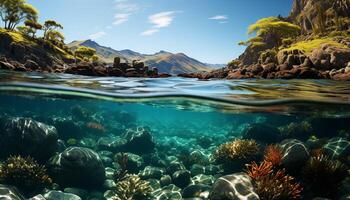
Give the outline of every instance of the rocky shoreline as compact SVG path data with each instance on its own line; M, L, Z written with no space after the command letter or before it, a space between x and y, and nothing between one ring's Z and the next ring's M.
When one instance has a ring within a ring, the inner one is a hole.
M248 79L252 78L273 79L328 79L342 81L350 81L350 49L338 48L326 45L322 45L322 47L314 50L311 54L307 55L302 51L298 50L295 50L287 52L281 52L276 56L270 56L268 55L264 58L259 60L258 63L246 66L229 66L225 68L206 73L179 74L180 77L207 79L217 78L224 79Z

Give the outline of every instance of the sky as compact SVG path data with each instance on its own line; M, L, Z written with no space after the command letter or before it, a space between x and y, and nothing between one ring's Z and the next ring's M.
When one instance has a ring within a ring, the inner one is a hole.
M68 43L75 40L91 39L102 45L118 50L128 49L145 54L152 54L163 50L175 53L183 53L202 62L217 64L224 64L237 57L244 51L245 47L239 46L239 42L248 39L247 30L248 26L261 18L280 15L288 17L292 4L292 0L54 0L50 1L44 0L26 0L39 10L39 21L43 22L49 19L54 19L64 26L63 32Z

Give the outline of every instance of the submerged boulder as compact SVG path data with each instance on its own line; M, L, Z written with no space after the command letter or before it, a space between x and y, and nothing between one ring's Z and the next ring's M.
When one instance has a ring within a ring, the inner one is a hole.
M257 123L253 123L255 124L250 124L243 134L243 139L253 139L260 142L265 143L276 143L281 141L282 139L281 135L278 129L274 127L263 124Z
M251 178L246 174L244 173L234 173L236 174L228 175L224 176L217 179L214 184L210 193L210 195L209 199L214 200L221 200L225 199L234 200L241 200L246 199L253 200L257 200L260 198L259 197L254 190L254 189Z
M5 200L25 200L25 199L19 192L16 187L5 185L0 184L0 199Z
M43 195L43 197L47 200L80 200L82 199L78 196L74 194L61 192L62 191L50 191Z
M104 183L105 177L105 169L103 165L102 161L97 153L92 150L87 148L77 147L70 147L61 153L51 158L48 164L48 170L51 175L57 183L63 186L68 186L86 188L91 188L100 187Z
M0 133L0 157L6 157L10 155L15 155L17 154L25 156L30 156L36 159L43 161L51 157L55 152L58 148L58 135L55 127L47 125L43 123L34 120L30 118L12 118L5 121L1 128Z
M280 145L282 149L283 155L282 160L282 164L287 170L292 171L296 171L300 169L308 160L310 156L309 154L309 150L308 149L304 143L298 140L294 139L288 139L283 141L282 141Z

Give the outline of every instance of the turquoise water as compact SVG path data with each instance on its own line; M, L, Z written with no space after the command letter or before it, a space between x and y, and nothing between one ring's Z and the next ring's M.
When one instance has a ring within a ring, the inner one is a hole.
M8 156L19 155L23 157L29 156L44 167L53 184L44 184L37 180L24 184L22 180L31 180L35 178L27 172L15 171L19 176L10 176L12 170L4 167L0 171L0 183L16 186L20 193L27 198L39 195L50 196L55 191L61 191L80 199L155 199L236 199L226 195L234 189L222 183L222 179L238 183L229 176L233 174L243 185L242 194L250 194L252 199L301 199L312 199L316 197L339 199L349 194L347 169L349 164L350 148L350 83L325 80L223 80L201 81L194 79L171 78L160 79L102 78L52 74L0 72L0 149L4 149L0 156L3 166L9 166ZM281 184L277 178L265 177L264 188L259 178L235 173L247 172L246 164L261 163L267 158L266 148L273 144L278 147L281 157L270 174L280 171L293 178L294 189L299 191L286 196L280 195L293 190L286 184ZM259 150L251 152L248 145L241 146L245 140L253 142ZM139 190L129 190L132 184L132 178L139 178ZM224 143L231 145L232 151L224 151ZM281 191L270 189L269 185L276 188L281 185ZM126 158L127 162L123 166L122 158ZM246 182L243 176L247 176L250 181ZM275 198L271 198L271 193L275 193ZM243 148L241 153L237 146Z

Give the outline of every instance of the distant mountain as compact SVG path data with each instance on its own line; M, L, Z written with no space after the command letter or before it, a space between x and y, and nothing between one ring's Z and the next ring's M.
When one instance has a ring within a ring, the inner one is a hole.
M90 47L95 49L102 62L113 63L114 57L120 57L123 62L132 62L132 60L139 60L143 62L150 67L158 67L159 72L175 74L185 73L200 72L210 71L218 67L218 65L214 65L203 63L199 61L189 57L185 54L181 53L174 54L169 52L163 51L153 54L149 55L136 52L127 49L118 51L113 49L109 47L102 46L95 42L91 40L87 40L83 41L75 41L67 45L73 50L81 46L85 46Z

